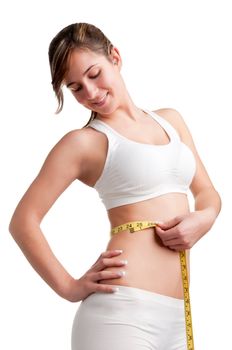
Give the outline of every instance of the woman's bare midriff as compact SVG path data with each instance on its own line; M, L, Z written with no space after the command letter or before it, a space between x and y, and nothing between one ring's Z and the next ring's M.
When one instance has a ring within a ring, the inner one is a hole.
M155 232L155 228L147 228L133 233L131 233L127 230L113 235L108 242L106 250L122 249L123 253L120 255L120 259L128 259L128 264L121 267L108 267L104 270L116 271L125 270L127 275L118 278L101 280L99 283L114 285L119 285L135 287L176 298L183 299L183 292L179 253L163 245L161 240ZM127 222L144 220L159 221L165 221L177 216L189 213L189 207L187 195L180 193L169 193L161 196L143 201L114 208L108 210L108 216L112 228ZM189 270L189 251L187 251L187 264Z

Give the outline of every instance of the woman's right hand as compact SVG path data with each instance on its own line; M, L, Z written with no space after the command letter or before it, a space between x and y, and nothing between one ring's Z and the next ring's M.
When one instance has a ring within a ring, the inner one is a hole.
M120 255L122 251L113 250L109 250L102 253L96 261L86 273L82 277L78 279L74 279L71 284L68 295L66 299L72 302L77 302L83 300L88 297L91 293L98 292L111 293L115 291L113 285L99 284L98 280L117 278L123 277L117 272L108 270L104 271L105 267L114 267L123 266L128 263L124 260L121 260L115 257Z

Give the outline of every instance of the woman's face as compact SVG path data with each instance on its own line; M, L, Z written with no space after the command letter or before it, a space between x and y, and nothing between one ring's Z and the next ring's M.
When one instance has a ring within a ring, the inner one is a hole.
M70 57L68 70L65 77L65 83L68 89L70 89L77 101L88 109L98 112L100 114L111 114L120 101L120 93L122 90L123 84L120 72L121 63L120 56L117 49L112 57L112 62L110 61L103 55L98 54L90 50L80 50L76 49L72 53ZM117 64L113 64L114 61Z

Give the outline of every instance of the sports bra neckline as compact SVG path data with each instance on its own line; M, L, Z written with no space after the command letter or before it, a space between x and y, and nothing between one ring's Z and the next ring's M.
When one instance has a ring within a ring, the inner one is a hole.
M169 139L169 142L164 144L149 144L136 141L130 139L124 136L118 132L107 123L103 122L103 121L98 119L94 119L93 122L95 121L100 123L101 124L102 124L109 129L115 134L122 139L123 139L128 142L144 146L153 147L167 147L171 146L174 140L172 133L171 134L163 124L159 118L159 115L152 111L152 112L145 109L141 109L142 111L146 113L156 121L166 133Z

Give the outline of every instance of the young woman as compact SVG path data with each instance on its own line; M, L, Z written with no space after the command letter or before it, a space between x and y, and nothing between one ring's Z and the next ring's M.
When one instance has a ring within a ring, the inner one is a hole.
M12 217L9 230L33 267L55 292L65 299L74 302L81 301L72 327L72 350L123 350L134 349L183 350L187 348L182 280L179 253L185 250L187 255L187 266L189 270L189 249L205 234L209 231L220 211L221 201L196 150L190 133L181 115L175 109L167 108L152 111L138 107L131 99L121 74L122 60L119 51L97 27L86 23L76 23L63 28L52 40L49 47L49 56L53 87L59 102L58 112L63 108L63 84L69 89L77 101L91 111L90 121L82 128L71 131L62 137L49 153L40 171L20 201ZM85 274L77 279L66 271L51 250L40 228L42 219L60 195L76 179L97 190L105 206L112 229L125 223L151 220L157 223L156 227L150 227L131 233L128 228L110 237L107 248ZM190 188L195 200L195 211L190 212L187 193Z

